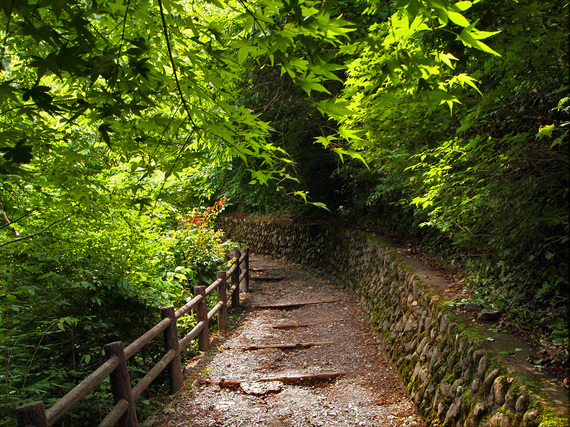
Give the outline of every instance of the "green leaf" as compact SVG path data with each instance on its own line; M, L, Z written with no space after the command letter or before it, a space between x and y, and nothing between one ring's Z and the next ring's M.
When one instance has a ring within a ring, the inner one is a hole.
M485 44L474 38L471 33L464 29L460 34L457 39L462 41L466 46L475 48L482 51L498 56L502 56L498 53Z
M447 0L426 0L426 3L431 7L437 9L447 10L448 9Z
M563 110L565 105L568 103L570 103L570 97L565 97L561 99L560 99L558 103L557 108L559 110ZM564 89L567 90L569 86L565 86Z
M336 118L349 115L354 112L347 107L351 104L347 101L341 100L335 98L325 100L315 103L320 112Z
M561 145L564 141L564 136L559 136L561 137L556 138L552 143L549 148L550 149L552 149L558 145Z
M344 127L340 127L338 131L340 136L348 141L354 142L357 141L362 141L362 139L360 135L362 134L362 130L354 129L349 129Z
M451 86L456 83L460 85L461 87L465 87L465 85L467 85L475 89L478 93L482 95L481 91L479 89L476 84L476 80L472 77L464 73L455 76L449 80L449 86Z
M474 29L470 31L470 35L474 38L472 39L480 40L488 38L498 34L502 32L500 31L491 31L493 32L485 31L480 31L476 29Z
M289 194L293 195L295 197L301 197L304 201L306 204L308 201L308 197L305 191L295 191Z
M411 21L412 23L418 14L420 5L419 0L409 0L407 8L407 12L410 23Z
M315 137L315 142L317 142L321 144L325 148L327 148L331 143L330 137L326 136L320 136L316 138Z
M353 150L347 149L340 147L335 147L331 150L334 152L338 155L342 162L344 162L344 157L345 155L350 157L356 159L360 160L363 164L367 165L366 161L365 160L361 154Z
M315 206L326 210L330 212L330 209L324 203L320 202L311 202L311 204Z
M239 49L238 54L238 63L241 64L242 64L246 61L249 54L250 50L249 46L243 46Z
M450 20L456 24L462 27L467 27L471 24L470 23L463 15L457 12L452 11L448 11L447 14Z
M459 11L463 11L467 10L472 7L473 2L471 1L460 1L454 4L453 3L452 9Z
M451 60L453 60L457 61L458 59L453 54L449 53L444 53L440 52L436 57L447 65L452 69L456 68L455 67Z
M552 137L552 134L555 129L555 125L553 124L549 124L551 125L544 125L540 126L538 132L537 136L540 138L545 137Z
M27 139L23 138L18 141L14 147L1 149L4 153L3 157L7 160L14 163L21 164L25 164L30 163L33 157L32 151L33 147L30 145L26 145Z
M112 132L111 127L111 125L107 124L103 124L99 126L98 130L99 134L109 148L112 148L110 139L109 132Z
M321 84L322 78L317 77L313 74L309 74L306 78L295 78L295 83L301 87L309 96L312 90L315 90L319 92L324 92L330 95L330 92Z

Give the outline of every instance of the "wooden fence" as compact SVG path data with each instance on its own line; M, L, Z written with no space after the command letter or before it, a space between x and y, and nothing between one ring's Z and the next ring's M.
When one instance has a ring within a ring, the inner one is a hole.
M31 402L15 409L19 427L30 426L44 427L52 425L62 418L71 408L109 376L115 405L99 425L104 426L138 426L134 402L164 369L168 368L168 373L171 393L178 391L183 386L183 374L181 360L181 353L197 336L199 349L206 352L209 348L209 321L217 314L218 330L223 331L227 329L227 306L235 307L239 305L240 284L243 283L244 292L249 290L249 255L247 249L234 248L233 255L236 259L228 271L217 272L217 280L208 286L198 286L194 288L194 298L176 311L173 306L161 308L162 321L157 324L126 347L119 341L107 344L105 350L108 360L57 402L50 408L46 410L42 401ZM157 337L163 331L165 346L165 353L161 360L132 388L127 367L127 361L153 339ZM196 315L196 326L183 338L178 341L177 320L193 309ZM208 312L206 297L216 290L218 303ZM228 291L226 283L232 283Z

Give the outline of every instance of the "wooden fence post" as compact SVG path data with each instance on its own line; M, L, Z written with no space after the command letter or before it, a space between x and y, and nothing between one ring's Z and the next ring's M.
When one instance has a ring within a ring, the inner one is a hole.
M36 427L48 427L47 417L44 405L42 401L35 401L21 406L16 409L16 417L18 422L18 426L21 427L33 426Z
M201 351L207 351L209 348L209 326L207 304L205 289L205 286L196 286L194 289L195 296L202 295L202 299L196 307L196 319L197 323L201 321L205 321L205 325L198 337L199 349Z
M138 424L130 380L127 367L127 361L124 352L122 341L117 341L106 345L105 346L105 351L108 358L112 357L114 354L119 359L119 364L115 370L110 375L111 386L114 398L115 404L124 399L128 402L128 407L126 411L121 417L118 424L121 427L131 427L138 426Z
M217 291L218 302L223 302L223 306L218 313L218 328L219 332L227 330L227 316L228 310L227 306L226 283L226 271L219 271L217 274L217 278L221 280L220 284Z
M234 255L236 258L236 268L233 273L231 278L232 282L232 286L235 285L236 287L232 295L232 308L235 308L239 306L240 282L239 284L240 272L239 258L241 256L239 248L235 247L234 250Z
M181 360L176 319L175 311L173 306L165 307L160 309L162 318L170 318L171 322L169 326L165 329L163 333L166 351L172 350L176 350L176 355L172 361L168 365L168 370L170 385L170 393L173 394L182 388L183 384L183 380Z
M244 292L248 292L250 291L249 286L250 277L249 266L249 249L245 248L243 251L245 255L244 264L245 275L244 278Z

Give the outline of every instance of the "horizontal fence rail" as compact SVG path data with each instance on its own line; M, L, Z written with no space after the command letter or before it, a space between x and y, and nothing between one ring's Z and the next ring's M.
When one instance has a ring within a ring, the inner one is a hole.
M177 392L183 386L183 373L181 361L181 352L197 337L199 351L208 351L210 344L209 321L217 315L218 331L227 330L227 317L228 305L235 309L239 304L240 285L244 291L249 291L249 254L247 249L235 248L231 257L227 254L226 259L236 258L231 267L226 271L217 272L217 279L207 287L199 286L194 288L194 297L176 311L173 307L160 308L162 320L149 330L125 347L121 341L110 343L104 347L108 359L104 363L64 396L50 408L46 410L42 401L31 402L15 409L19 427L31 426L46 427L55 424L84 397L98 386L106 377L110 377L111 387L115 405L101 422L99 426L109 426L117 424L121 427L126 426L138 426L138 422L134 402L165 369L168 371L170 394ZM135 386L131 387L127 361L162 332L164 337L165 354ZM196 325L186 336L178 340L177 320L193 309L196 315ZM207 296L217 290L217 303L209 312L207 306ZM227 290L227 283L231 283L231 287Z

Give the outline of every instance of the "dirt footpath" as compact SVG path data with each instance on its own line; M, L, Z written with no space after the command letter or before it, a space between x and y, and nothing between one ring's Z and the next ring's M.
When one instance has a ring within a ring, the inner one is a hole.
M412 426L425 426L407 395L406 390L385 356L377 350L376 341L365 315L353 296L305 267L275 261L265 257L252 256L251 292L242 295L242 303L246 309L244 319L225 341L217 343L217 350L187 368L188 373L185 388L145 425L157 426ZM293 307L267 308L259 306L305 303ZM318 374L331 374L332 379L323 378Z

